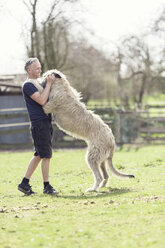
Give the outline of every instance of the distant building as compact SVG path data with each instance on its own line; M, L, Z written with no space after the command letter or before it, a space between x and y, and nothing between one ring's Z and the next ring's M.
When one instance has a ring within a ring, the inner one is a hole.
M27 147L28 144L31 144L31 140L29 130L29 121L25 104L22 94L22 89L21 91L22 84L26 78L26 74L20 74L18 75L0 75L0 149L11 148L15 149L18 147Z
M26 74L17 74L13 75L0 75L0 95L20 95L21 93L21 88L22 84L25 80L26 78Z

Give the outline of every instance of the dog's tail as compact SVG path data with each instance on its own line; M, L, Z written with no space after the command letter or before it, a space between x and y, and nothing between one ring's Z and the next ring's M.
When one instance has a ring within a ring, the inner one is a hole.
M108 165L112 173L116 176L122 178L134 178L134 175L124 174L119 172L113 167L112 158L109 158L107 159Z

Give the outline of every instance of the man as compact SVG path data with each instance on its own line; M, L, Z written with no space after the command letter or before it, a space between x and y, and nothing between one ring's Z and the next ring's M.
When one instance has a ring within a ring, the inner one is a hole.
M18 190L28 195L34 194L34 193L29 183L30 178L41 160L41 164L44 186L43 193L48 194L55 194L59 193L49 184L49 168L50 160L52 156L52 146L51 142L53 131L51 120L51 115L46 115L43 110L42 106L44 106L48 99L51 87L51 86L55 81L55 75L49 75L46 79L47 83L41 95L35 86L34 86L33 82L37 82L37 80L40 76L42 71L40 61L36 58L29 58L25 64L25 69L27 73L27 79L24 83L22 87L23 94L26 104L31 123L31 131L34 143L35 152L34 155L29 163L26 173L22 181L18 186Z

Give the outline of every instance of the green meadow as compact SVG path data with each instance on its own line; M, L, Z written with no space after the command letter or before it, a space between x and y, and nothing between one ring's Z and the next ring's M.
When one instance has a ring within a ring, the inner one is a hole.
M50 183L60 192L58 196L45 195L42 193L43 187L41 171L40 165L36 170L30 182L33 188L38 194L31 196L26 196L17 190L17 186L24 175L28 163L32 156L32 151L0 152L0 171L1 175L0 186L0 248L36 248L40 247L49 248L122 248L165 248L165 146L147 146L138 149L131 147L116 151L114 158L114 165L118 170L135 175L135 179L119 179L111 176L108 186L92 193L85 193L85 190L93 185L93 177L91 172L85 163L85 149L79 150L60 150L54 151L50 169Z

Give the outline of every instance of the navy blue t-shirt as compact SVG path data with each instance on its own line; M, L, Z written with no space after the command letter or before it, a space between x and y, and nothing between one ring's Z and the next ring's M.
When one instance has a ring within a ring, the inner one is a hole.
M39 90L30 82L25 82L22 88L23 95L25 100L26 104L30 119L32 123L43 119L47 119L51 120L51 114L47 115L44 112L42 106L35 101L30 97L32 95Z

